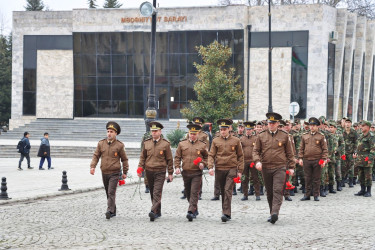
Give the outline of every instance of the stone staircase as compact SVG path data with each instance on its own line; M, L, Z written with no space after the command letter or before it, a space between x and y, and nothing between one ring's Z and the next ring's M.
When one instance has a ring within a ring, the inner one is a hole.
M90 146L74 145L74 141L81 142L91 142L90 145L94 142L98 141L106 137L106 131L105 126L108 120L113 120L118 122L121 127L121 132L117 139L125 143L126 151L129 158L138 158L140 153L139 144L146 130L144 120L114 119L81 119L67 120L45 119L38 119L26 125L7 132L3 132L0 136L0 158L18 158L19 154L16 149L17 142L22 138L25 131L29 132L31 136L30 140L38 140L43 136L44 132L48 132L50 141L72 141L71 145L55 146L51 142L51 156L57 158L91 158L96 147ZM180 124L180 129L187 131L186 127L187 123L184 121L160 121L164 125L163 134L165 136L173 130ZM36 157L39 146L33 145L29 156ZM14 140L14 145L1 143L2 140Z

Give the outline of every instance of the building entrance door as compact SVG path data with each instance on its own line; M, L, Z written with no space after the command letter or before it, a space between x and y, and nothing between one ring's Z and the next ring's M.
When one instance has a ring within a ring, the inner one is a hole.
M155 90L156 99L155 97L156 102L157 114L157 119L169 119L169 97L168 88L166 87L156 87Z

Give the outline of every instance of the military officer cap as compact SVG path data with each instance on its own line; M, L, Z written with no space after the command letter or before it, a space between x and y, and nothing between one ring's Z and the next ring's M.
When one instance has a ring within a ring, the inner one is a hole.
M263 126L263 122L262 121L258 121L257 120L256 125L260 125Z
M274 112L270 112L266 114L267 119L269 120L266 120L270 123L272 123L280 121L282 118L283 117L279 114Z
M311 117L308 122L310 126L311 125L315 125L319 126L320 125L320 121L316 118L315 117Z
M162 124L158 122L154 121L152 122L150 122L149 127L150 125L150 129L151 131L160 130L164 128Z
M217 119L217 124L218 124L220 128L229 128L233 123L234 122L230 119L219 119L218 121Z
M346 117L345 122L349 122L348 121L352 123L352 119L351 118L347 118Z
M106 124L106 128L107 130L110 129L114 130L117 134L118 135L120 134L121 130L121 129L118 123L117 123L113 121L110 121Z
M283 120L278 121L280 122L280 125L278 125L283 127L286 126L286 122Z
M195 134L200 132L201 128L202 127L198 124L188 124L187 127L189 129L189 133L191 133Z
M360 124L363 125L367 125L365 126L371 127L371 123L368 121L362 120Z
M355 123L354 122L353 127L358 127L358 123Z
M296 124L300 124L300 118L299 120L298 118L294 120L295 125Z
M337 128L337 126L336 122L333 121L329 123L329 126Z
M240 126L244 127L244 125L243 121L239 120L241 121L238 121L238 126Z
M245 129L250 130L248 129L253 129L255 125L255 122L251 122L247 121L248 122L244 122L243 124L245 128Z
M347 117L343 117L342 120L347 120L349 118Z
M324 123L326 121L326 117L324 116L320 116L319 119L320 122Z
M309 122L308 121L304 121L304 125L309 125Z
M200 124L200 125L204 123L204 119L200 117L195 117L194 116L193 121L195 124Z

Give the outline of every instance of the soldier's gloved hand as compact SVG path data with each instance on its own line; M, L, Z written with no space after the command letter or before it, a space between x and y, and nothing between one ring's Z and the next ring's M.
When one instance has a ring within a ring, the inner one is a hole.
M95 168L91 168L90 170L90 174L93 175L95 174Z
M209 173L212 177L214 174L214 169L209 169Z
M199 167L201 171L202 170L204 169L204 164L203 163L199 163Z
M263 170L262 169L262 164L263 163L259 162L255 165L255 168L259 171Z
M240 172L237 174L240 179L241 179L242 175Z
M168 178L171 183L173 180L173 175L168 175Z
M175 174L178 175L182 172L181 171L180 168L176 168Z
M303 160L301 158L299 161L299 165L302 166L303 166Z
M293 176L294 174L294 169L288 169L289 173L290 171L290 176Z
M123 174L122 177L124 179L126 179L127 175L125 174Z
M357 158L357 154L355 152L353 155L353 158Z

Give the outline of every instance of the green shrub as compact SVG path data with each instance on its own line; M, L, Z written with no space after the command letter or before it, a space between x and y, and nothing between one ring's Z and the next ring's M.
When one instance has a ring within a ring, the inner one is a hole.
M176 129L167 134L167 139L170 141L172 149L173 148L177 148L178 144L184 136L185 135L185 131L178 129Z

